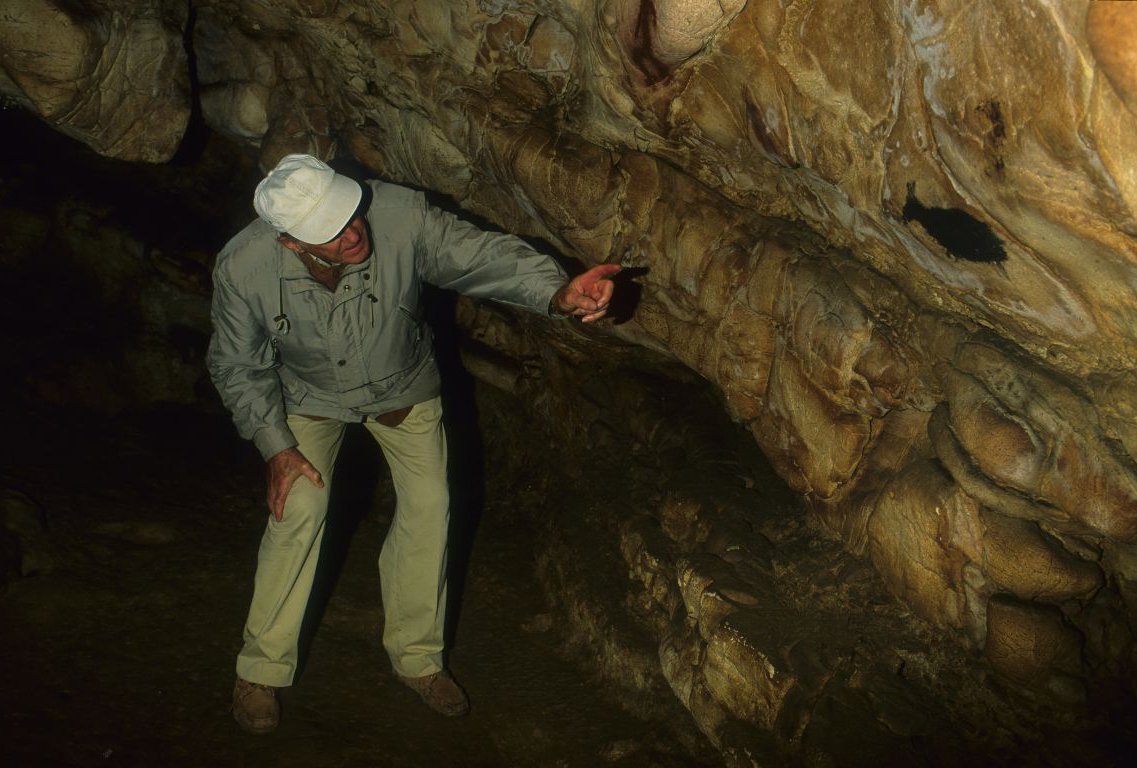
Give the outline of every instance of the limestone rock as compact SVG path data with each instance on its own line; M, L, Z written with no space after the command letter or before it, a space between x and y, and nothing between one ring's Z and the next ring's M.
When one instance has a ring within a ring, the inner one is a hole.
M1009 366L1007 357L988 345L970 344L961 348L954 370L945 368L945 387L950 409L950 431L973 465L996 487L1031 500L1029 516L1061 523L1072 521L1125 542L1137 535L1137 474L1131 460L1116 458L1107 447L1094 410L1057 379L1021 366Z
M94 147L99 153L127 160L158 162L170 160L182 140L191 112L188 62L182 39L185 9L161 0L94 7L79 12L73 4L48 0L12 0L6 3L0 18L0 93L36 112L56 128Z
M1055 695L1059 699L1077 701L1085 697L1084 685L1079 682L1082 671L1082 635L1064 622L1061 612L1052 606L1022 602L998 594L991 599L988 609L986 656L996 671L1019 684Z
M1137 114L1137 55L1131 43L1137 32L1137 8L1128 3L1104 2L1090 2L1087 17L1087 35L1094 55L1109 79L1131 111Z
M868 524L868 549L874 564L893 593L905 600L921 616L940 625L962 629L977 624L974 605L969 611L963 569L968 560L967 554L979 550L978 506L967 496L933 463L912 464L882 491Z
M983 539L983 561L984 571L992 581L1021 599L1057 603L1076 598L1087 599L1103 585L1102 572L1096 564L1083 560L1066 550L1061 545L1032 522L981 512L980 517L984 528Z
M722 622L708 639L702 674L708 690L735 718L771 729L781 713L786 696L795 683L794 677L779 661L771 637L778 637L774 627L778 620L777 615L758 615L749 611L742 616Z

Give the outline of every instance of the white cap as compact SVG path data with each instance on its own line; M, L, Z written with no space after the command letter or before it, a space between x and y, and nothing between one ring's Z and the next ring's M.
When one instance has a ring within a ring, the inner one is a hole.
M254 207L259 216L279 232L285 233L302 242L315 245L325 243L335 238L353 217L362 196L362 190L359 184L350 178L337 174L329 165L310 155L290 154L281 159L277 165L258 185L254 194Z

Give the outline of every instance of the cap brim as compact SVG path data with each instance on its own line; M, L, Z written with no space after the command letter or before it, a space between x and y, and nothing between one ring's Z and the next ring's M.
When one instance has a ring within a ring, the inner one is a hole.
M329 242L341 232L351 220L357 209L362 196L362 187L351 178L337 174L324 196L305 218L288 229L288 234L295 239L308 244L317 245Z

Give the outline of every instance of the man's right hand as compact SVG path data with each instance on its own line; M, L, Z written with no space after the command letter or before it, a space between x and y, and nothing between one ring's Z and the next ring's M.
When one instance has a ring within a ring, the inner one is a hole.
M297 448L293 447L279 452L268 460L266 468L267 494L267 503L272 514L278 523L282 520L286 499L294 483L300 476L304 476L318 488L324 488L324 483L320 473L303 455Z

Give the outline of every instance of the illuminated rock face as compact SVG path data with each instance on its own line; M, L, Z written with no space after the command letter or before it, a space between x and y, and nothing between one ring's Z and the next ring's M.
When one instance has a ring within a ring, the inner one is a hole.
M135 161L160 162L171 159L186 129L191 114L190 75L182 34L187 22L186 5L161 1L93 3L47 2L43 0L6 0L0 14L0 96L42 116L49 124L108 156Z
M633 318L603 332L669 353L716 385L781 474L852 551L870 558L892 590L926 620L965 632L1008 679L1067 697L1083 657L1098 671L1133 679L1133 638L1128 628L1137 574L1137 130L1137 66L1132 42L1137 10L1129 4L1070 2L973 3L960 0L818 1L598 0L373 3L360 0L200 0L189 31L202 113L216 131L260 147L265 167L287 151L350 154L385 177L442 191L503 228L545 238L584 263L615 261L644 270ZM81 19L45 2L21 0L0 17L4 93L105 153L144 159L168 158L189 107L176 13L108 11ZM789 680L774 673L758 699L738 695L748 683L707 685L720 710L764 724L772 719ZM696 616L707 660L737 676L749 668L724 651L726 610ZM693 558L658 577L679 584L688 608L715 582ZM52 25L54 37L22 34L23 20ZM90 90L113 94L118 110L100 109ZM150 68L111 50L140 51L145 42Z

